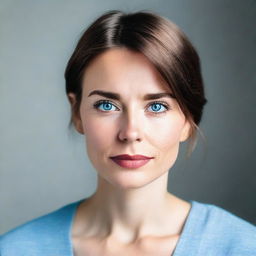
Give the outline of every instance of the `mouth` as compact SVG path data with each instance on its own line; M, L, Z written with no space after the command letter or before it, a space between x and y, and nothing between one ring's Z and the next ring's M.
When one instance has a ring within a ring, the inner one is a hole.
M135 169L145 165L146 164L152 159L155 157L150 157L142 155L132 155L134 156L128 155L117 155L109 158L115 162L115 163L124 168L133 169Z

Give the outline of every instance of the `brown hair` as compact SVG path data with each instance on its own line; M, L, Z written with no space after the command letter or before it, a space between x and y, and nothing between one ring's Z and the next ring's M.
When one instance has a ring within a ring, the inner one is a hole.
M190 137L190 146L189 151L191 153L196 143L196 131L201 120L203 107L207 101L204 94L204 89L199 57L194 47L182 31L173 23L164 17L148 11L142 11L128 14L117 10L113 10L105 13L91 24L81 37L68 63L65 71L66 87L66 93L74 93L76 97L76 103L72 108L72 115L78 113L81 101L82 89L81 83L85 70L94 58L108 49L116 47L125 47L129 49L144 54L155 67L169 86L180 107L191 126ZM72 116L69 124L72 125Z

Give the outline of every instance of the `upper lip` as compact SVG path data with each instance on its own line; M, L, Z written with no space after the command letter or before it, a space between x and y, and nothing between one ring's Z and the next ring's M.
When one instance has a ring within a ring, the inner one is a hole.
M110 157L111 158L113 158L121 160L140 160L151 159L154 157L150 157L142 155L135 155L121 154L123 155L119 155Z

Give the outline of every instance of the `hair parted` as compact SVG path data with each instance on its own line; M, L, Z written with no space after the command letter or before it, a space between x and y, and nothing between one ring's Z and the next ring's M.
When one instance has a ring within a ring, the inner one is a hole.
M131 13L126 13L117 10L113 10L105 13L94 21L85 31L79 40L75 49L71 57L68 62L65 72L66 88L66 93L74 93L76 97L76 103L72 108L72 115L78 113L82 96L82 79L86 69L95 57L107 50L116 47L123 47L143 54L154 66L160 74L163 79L169 86L181 109L192 127L190 135L190 154L196 143L196 133L202 117L203 108L207 101L205 97L203 81L201 71L200 59L194 47L180 28L169 20L155 13L147 11L143 11ZM69 124L72 125L72 116Z

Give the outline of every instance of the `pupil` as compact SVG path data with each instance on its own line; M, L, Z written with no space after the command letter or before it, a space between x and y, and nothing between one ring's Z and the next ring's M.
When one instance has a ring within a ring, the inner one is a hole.
M111 107L109 103L105 103L105 109L110 109Z
M159 104L154 104L153 106L153 110L159 110Z

